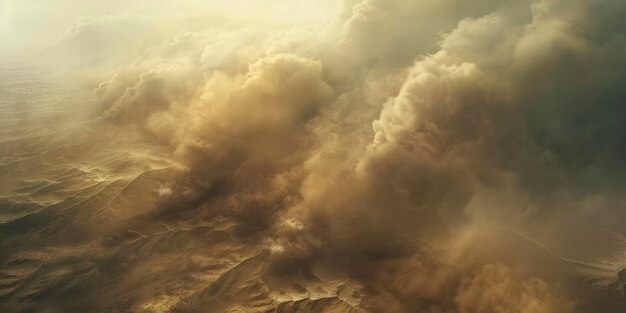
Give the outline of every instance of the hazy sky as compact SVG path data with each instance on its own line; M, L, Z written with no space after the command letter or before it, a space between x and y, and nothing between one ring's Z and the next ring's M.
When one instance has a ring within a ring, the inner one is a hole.
M324 18L328 19L330 14L338 4L334 1L280 1L234 0L230 1L214 0L205 1L197 0L134 0L122 1L118 0L102 1L58 0L49 1L29 0L1 0L0 10L2 18L2 42L6 48L22 53L42 49L53 44L81 18L106 16L130 19L140 22L150 23L154 31L166 32L170 35L179 32L205 29L209 27L223 27L228 24L244 18L248 20L262 19L265 24L276 23L289 20L303 24L315 17L317 23ZM257 27L251 23L247 27Z

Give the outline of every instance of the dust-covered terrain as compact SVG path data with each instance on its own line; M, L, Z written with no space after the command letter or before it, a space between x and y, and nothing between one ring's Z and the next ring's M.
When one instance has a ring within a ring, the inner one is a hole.
M626 2L618 0L415 0L179 1L115 0L97 4L74 0L2 0L0 4L0 312L358 313L626 313L626 167Z

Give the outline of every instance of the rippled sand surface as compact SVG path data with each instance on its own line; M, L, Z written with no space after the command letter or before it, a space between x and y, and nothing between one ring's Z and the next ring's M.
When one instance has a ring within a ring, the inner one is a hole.
M265 276L267 254L260 246L263 238L245 238L235 231L235 222L224 210L207 208L191 213L194 203L180 203L187 211L173 213L158 208L169 193L167 183L184 174L158 145L137 144L135 140L118 136L113 129L110 134L98 133L97 121L67 122L66 116L79 110L78 102L89 108L90 97L74 98L59 77L44 77L33 68L13 64L6 60L0 66L1 76L13 78L1 81L0 118L8 123L1 124L0 175L0 258L3 264L0 271L0 307L5 312L156 312L201 312L207 307L232 312L358 312L359 286L327 274L326 280L311 270L287 283Z

